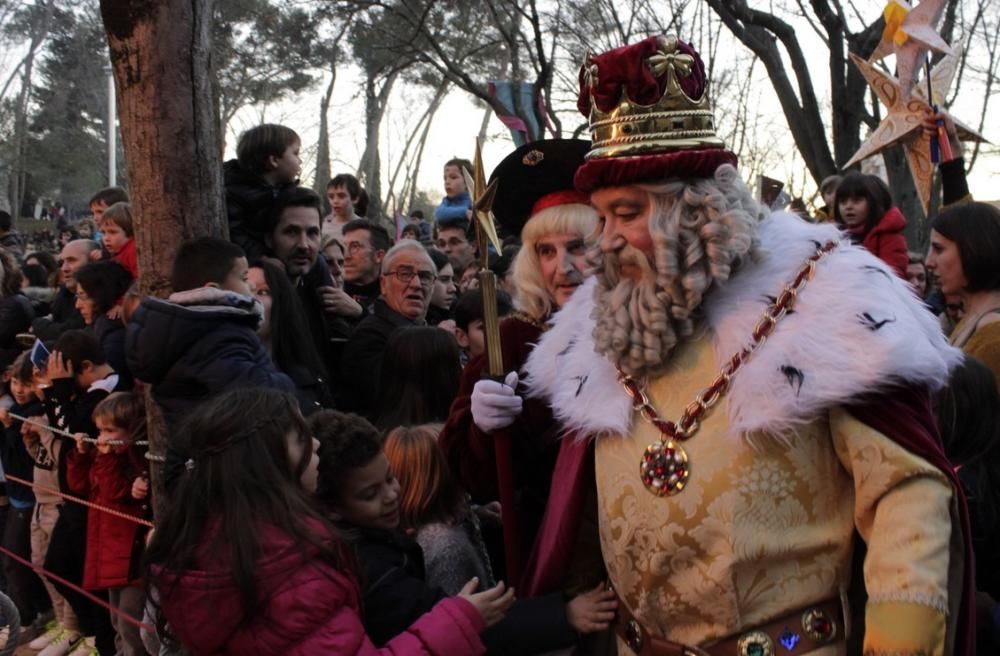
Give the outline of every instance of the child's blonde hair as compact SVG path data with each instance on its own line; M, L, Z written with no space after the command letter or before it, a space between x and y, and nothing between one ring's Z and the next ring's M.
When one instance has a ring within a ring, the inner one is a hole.
M117 202L106 209L103 216L103 223L112 222L121 228L129 238L134 238L133 224L133 220L130 209L130 204L127 202Z
M100 418L110 422L113 426L127 431L133 441L144 439L146 424L145 405L141 396L133 392L114 392L97 404L92 414L92 418L95 422Z

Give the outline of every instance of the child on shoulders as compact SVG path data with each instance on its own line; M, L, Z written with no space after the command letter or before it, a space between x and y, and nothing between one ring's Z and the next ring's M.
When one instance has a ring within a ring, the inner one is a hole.
M103 217L103 243L111 258L127 270L133 279L138 278L138 271L136 247L134 236L133 221L129 202L119 202L112 205L105 210Z
M438 224L447 224L462 220L471 222L472 216L472 202L467 188L463 171L471 176L472 172L472 165L467 159L453 158L444 165L444 184L446 196L435 211L435 218Z

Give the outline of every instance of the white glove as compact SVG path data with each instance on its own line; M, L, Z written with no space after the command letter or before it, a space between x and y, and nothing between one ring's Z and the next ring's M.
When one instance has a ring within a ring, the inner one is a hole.
M471 407L474 423L481 430L487 433L510 426L522 410L524 400L514 392L519 381L517 371L508 373L503 384L486 379L478 381L475 385L471 398Z

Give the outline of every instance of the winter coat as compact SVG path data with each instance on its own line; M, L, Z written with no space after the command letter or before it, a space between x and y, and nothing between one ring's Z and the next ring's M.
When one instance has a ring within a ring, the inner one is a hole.
M35 316L40 317L48 315L51 311L51 305L56 296L57 289L49 287L32 287L22 287L21 292L30 302Z
M75 294L61 284L52 300L50 306L51 317L38 317L31 323L31 329L37 338L45 342L55 341L63 332L74 329L81 329L86 326L82 316L75 306Z
M129 368L135 377L151 385L153 396L161 406L168 426L173 427L194 407L222 392L239 387L260 386L294 393L295 385L286 375L277 371L255 332L262 317L259 303L248 297L216 288L205 287L172 294L168 300L146 297L133 314L126 330L126 352Z
M340 387L343 409L372 419L377 414L379 401L378 395L383 353L390 336L397 330L419 324L392 310L381 298L375 304L373 313L367 317L358 325L345 346L341 362L341 380Z
M849 233L856 242L860 237L860 243L870 252L890 266L898 276L905 279L909 259L907 242L903 234L907 221L897 207L891 207L872 228L864 232L847 229Z
M138 278L138 267L137 260L136 243L134 238L130 238L120 252L113 255L111 259L119 264L129 272L133 279Z
M0 247L9 253L20 263L23 258L23 241L21 235L14 230L12 230L0 237Z
M115 588L140 584L139 568L146 529L135 522L90 507L87 516L86 551L84 566L83 587L87 589ZM72 493L91 502L134 517L144 517L146 513L146 502L133 499L131 493L132 484L143 472L140 466L142 454L130 452L129 447L116 447L108 454L99 454L93 449L83 453L74 447L67 445L71 450L67 457L67 480Z
M302 549L290 537L270 526L257 528L260 543L257 572L258 610L259 619L244 623L238 592L224 553L210 548L214 541L209 529L191 568L178 576L162 576L162 569L154 569L154 584L161 593L161 609L175 634L195 654L256 656L377 655L417 656L422 655L460 656L484 652L479 635L485 624L471 603L459 598L443 599L382 648L377 648L367 636L361 617L361 596L354 578L315 557L315 549Z
M104 355L108 363L122 379L122 387L129 390L133 384L133 378L129 369L125 352L125 340L126 334L125 327L119 319L112 319L105 315L100 315L94 320L92 328Z
M244 170L236 159L225 162L223 170L230 240L242 248L249 262L256 262L265 252L264 234L266 229L267 211L280 192L295 184L271 185L260 174Z
M0 368L7 368L22 350L16 340L17 334L27 332L35 316L31 303L24 295L17 293L10 296L0 298Z
M467 191L462 193L454 197L445 196L435 211L435 218L438 224L444 224L453 223L462 220L468 220L467 214L467 210L471 209L471 198Z
M344 539L353 547L360 565L365 630L375 644L382 644L402 631L448 596L443 589L427 584L422 551L418 543L400 531L347 527L343 532ZM507 654L517 656L548 651L571 646L577 637L566 617L564 599L560 593L534 599L518 599L503 620L483 632L482 639L490 655ZM479 590L487 588L486 583L481 583Z
M33 481L34 460L27 450L21 435L22 422L18 420L13 420L11 426L3 428L3 443L0 452L0 459L4 472L25 480ZM5 485L8 498L19 502L23 505L29 505L35 503L35 497L30 487L8 480ZM41 404L38 400L33 400L23 406L16 403L9 408L10 412L26 417L41 416L44 412Z

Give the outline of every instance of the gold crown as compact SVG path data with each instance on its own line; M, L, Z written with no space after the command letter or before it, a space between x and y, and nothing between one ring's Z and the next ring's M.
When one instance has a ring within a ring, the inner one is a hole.
M602 112L592 98L589 118L593 145L586 159L594 159L712 148L724 148L726 144L716 135L706 79L700 98L690 98L682 88L680 80L693 74L696 62L695 57L678 49L678 38L671 36L659 36L657 40L657 51L644 62L658 81L667 75L664 95L654 105L642 105L631 100L624 85L617 106L607 112ZM584 65L584 83L593 91L598 81L598 66L588 53Z

